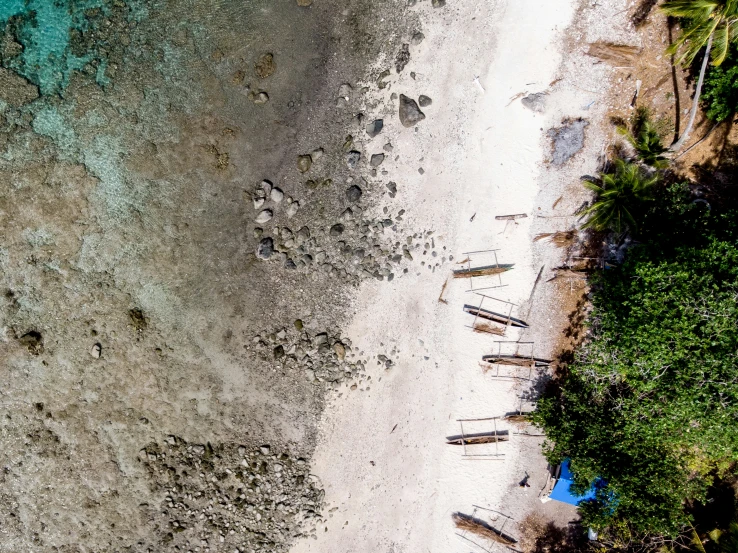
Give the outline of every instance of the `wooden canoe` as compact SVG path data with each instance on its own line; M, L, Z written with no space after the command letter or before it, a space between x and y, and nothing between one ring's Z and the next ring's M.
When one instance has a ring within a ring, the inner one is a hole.
M550 365L550 360L548 360L537 358L533 358L515 355L487 355L482 358L484 362L492 364L498 364L523 367L545 367Z
M506 433L504 434L498 432L497 434L490 432L491 433L469 434L465 434L462 439L461 435L447 437L447 445L474 445L508 441L510 436Z
M466 312L479 318L495 322L504 325L508 325L508 318L507 316L474 306L466 304L463 309ZM528 328L529 326L526 322L510 316L509 321L510 326L522 328Z

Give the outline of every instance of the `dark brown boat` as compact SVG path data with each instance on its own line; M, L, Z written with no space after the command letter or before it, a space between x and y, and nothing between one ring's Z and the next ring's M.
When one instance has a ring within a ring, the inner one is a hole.
M509 441L509 435L506 431L496 433L492 432L473 434L466 434L462 437L461 435L451 436L447 437L447 444L452 445L473 445Z
M463 309L466 312L479 318L499 323L503 325L507 325L509 320L510 326L525 328L530 327L527 323L519 319L512 317L508 318L507 316L474 306L466 304Z

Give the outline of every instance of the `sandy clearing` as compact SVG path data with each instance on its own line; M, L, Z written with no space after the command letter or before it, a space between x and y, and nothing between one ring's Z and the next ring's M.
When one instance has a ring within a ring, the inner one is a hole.
M443 437L458 434L458 418L501 416L518 408L521 385L488 377L478 366L483 354L492 353L495 340L536 340L536 356L548 357L565 322L563 288L552 285L536 292L536 309L530 315L531 331L510 330L505 339L471 332L471 317L462 312L464 303L476 303L466 281L450 281L442 303L436 301L453 265L448 263L441 270L405 275L389 285L365 283L358 296L354 321L348 333L356 350L385 352L397 363L390 371L377 366L356 391L344 386L324 414L313 470L326 488L327 522L317 539L297 543L294 552L468 551L470 546L455 535L450 515L456 511L471 513L473 504L499 509L519 519L534 508L565 524L575 511L536 501L546 477L539 439L514 439L499 446L505 461L462 461L460 448L445 445ZM544 132L566 116L600 118L599 105L590 110L591 98L606 88L606 68L590 69L580 54L562 64L563 37L577 7L573 0L512 0L485 3L453 4L443 16L428 6L421 7L426 41L412 49L412 62L403 74L394 77L389 91L416 97L427 93L434 101L425 111L427 118L414 129L403 129L396 117L385 119L385 132L371 144L378 151L389 138L399 159L385 164L389 179L399 182L402 205L410 205L414 228L432 228L438 257L464 258L463 252L499 247L499 262L516 264L513 270L501 276L505 287L487 291L492 296L521 305L520 312L528 314L531 292L541 265L554 266L562 260L562 251L530 242L536 232L566 229L574 220L543 220L537 214L550 214L556 197L567 194L558 211L571 213L584 196L572 179L594 169L602 138L593 124L584 150L562 169L545 166L548 153ZM545 91L558 76L564 79L547 98L546 114L533 113L514 98L520 93ZM529 217L512 222L495 221L493 216L525 212ZM516 486L527 470L531 475L531 489ZM624 2L606 1L602 13L612 12ZM489 430L479 423L466 431ZM601 17L600 12L583 14L585 18ZM490 278L476 286L495 284ZM572 31L581 39L579 24Z

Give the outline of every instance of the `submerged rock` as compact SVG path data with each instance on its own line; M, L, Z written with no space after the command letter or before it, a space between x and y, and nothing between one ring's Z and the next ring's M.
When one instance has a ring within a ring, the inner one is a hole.
M274 62L274 58L272 53L266 53L261 55L259 59L255 65L255 73L260 79L264 79L270 76L275 72L276 68L276 64Z
M310 155L299 155L297 162L297 167L300 173L304 173L308 171L312 165L312 159Z
M31 83L21 76L14 72L4 68L0 68L0 100L2 100L11 106L17 108L29 103L39 97L39 92L38 87Z
M411 127L426 118L425 115L419 108L416 101L402 94L400 95L399 116L400 120L403 126L407 127Z

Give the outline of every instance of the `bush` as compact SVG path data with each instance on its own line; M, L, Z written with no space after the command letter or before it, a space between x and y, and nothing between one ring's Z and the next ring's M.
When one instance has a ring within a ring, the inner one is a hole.
M733 116L738 109L738 50L737 46L732 46L730 54L720 66L711 66L706 74L701 99L702 104L708 118L716 122L721 122Z

